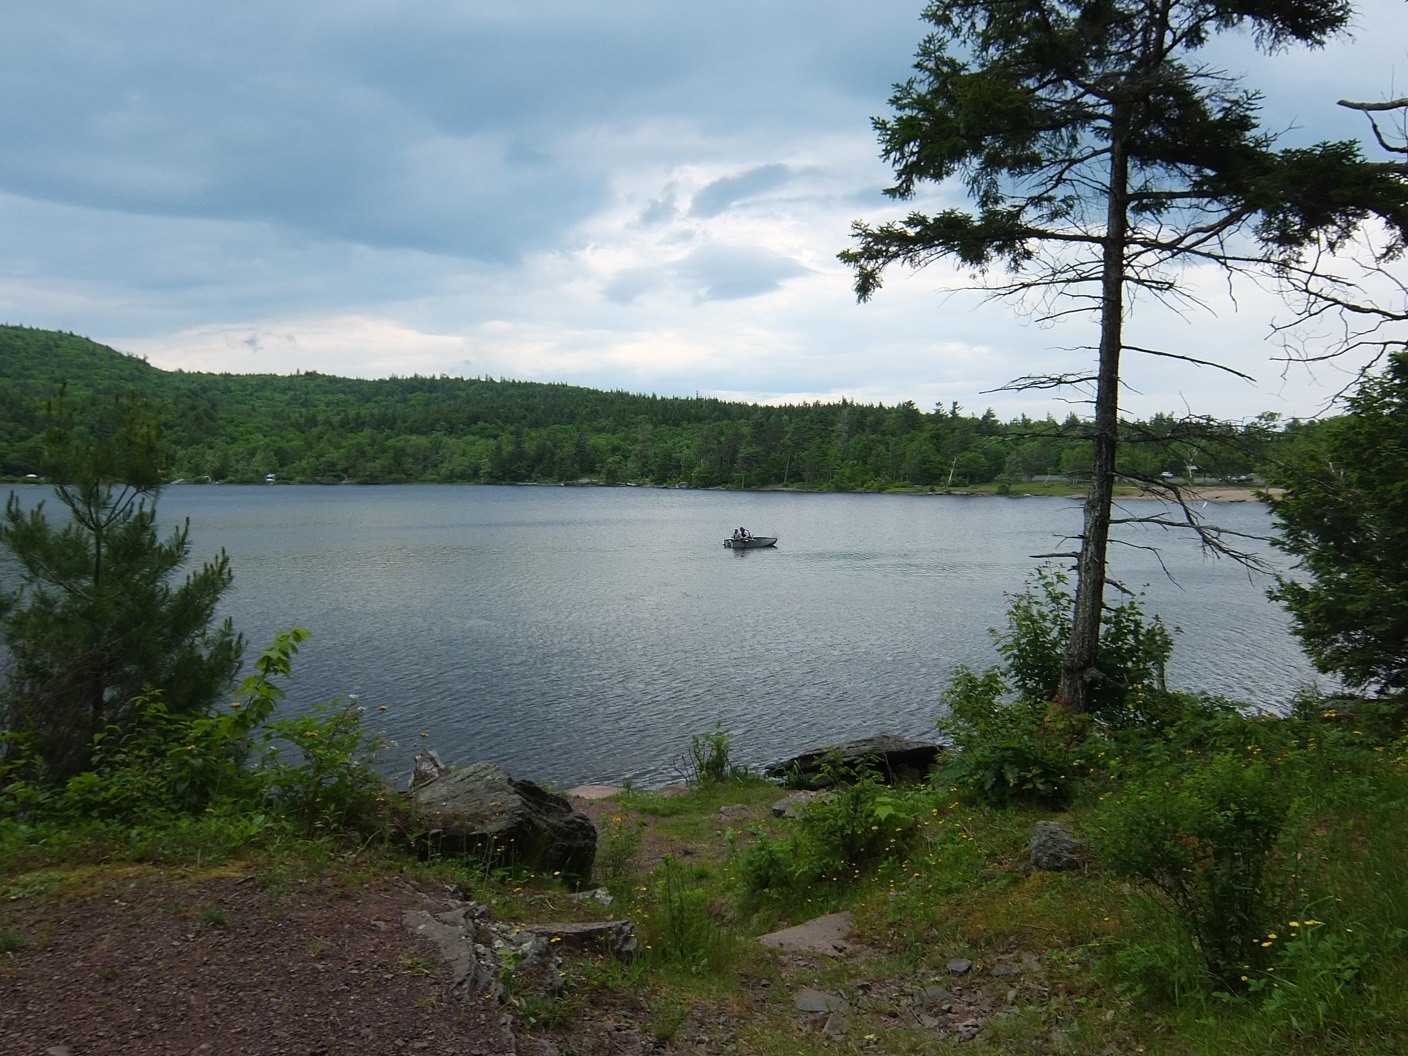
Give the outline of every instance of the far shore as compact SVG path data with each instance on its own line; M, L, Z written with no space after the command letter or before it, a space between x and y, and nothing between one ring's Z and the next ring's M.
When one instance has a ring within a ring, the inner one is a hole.
M1262 502L1261 493L1265 492L1278 497L1283 489L1276 488L1260 489L1224 486L1203 488L1194 487L1185 492L1189 501L1200 502L1237 503L1242 502ZM1143 493L1126 496L1117 496L1117 498L1163 498L1163 496Z
M725 491L788 492L804 494L882 494L980 497L1004 494L1014 498L1084 498L1084 490L1069 485L1049 481L1036 483L1028 482L1012 485L1004 493L993 483L964 487L898 487L881 491L838 491L783 485L752 489L740 489L724 486L712 486L688 489L706 491ZM1184 486L1184 495L1191 502L1237 503L1242 502L1262 502L1262 492L1279 497L1285 489L1222 485L1198 486ZM565 486L647 488L676 491L679 486L627 483L608 483L583 480L569 484L525 481L512 484L498 484L481 486L517 486L560 487ZM240 481L204 482L177 479L165 483L166 487L196 486L269 487L269 482ZM0 476L0 487L24 486L46 489L52 482L31 475L24 478ZM1134 489L1126 486L1116 486L1115 501L1142 499L1167 499L1168 496ZM319 486L318 482L285 480L277 482L278 486ZM342 480L341 484L381 487L396 487L402 484L368 484ZM455 482L442 485L448 487L473 487L482 485ZM401 482L411 486L422 486L433 482Z

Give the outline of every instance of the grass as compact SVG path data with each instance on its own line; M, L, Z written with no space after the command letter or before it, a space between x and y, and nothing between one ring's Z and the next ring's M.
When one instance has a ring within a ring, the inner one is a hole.
M632 790L621 794L603 823L597 873L617 897L608 914L630 918L646 950L633 966L598 964L574 970L572 992L555 998L516 997L519 1018L537 1030L570 1030L595 1015L612 1016L674 1047L780 1056L792 1053L1143 1053L1149 1056L1396 1054L1408 1046L1408 754L1402 741L1326 726L1247 730L1250 756L1273 759L1297 804L1274 852L1274 900L1285 909L1267 946L1267 968L1250 973L1245 992L1218 993L1169 905L1136 882L1115 876L1089 848L1112 783L1093 783L1063 812L982 806L943 786L855 792L852 813L817 805L799 820L773 818L769 808L783 790L753 777L710 783L674 795ZM424 887L482 901L499 918L536 922L590 919L604 914L601 905L574 899L553 879L407 857L392 843L303 838L267 829L230 854L196 854L188 845L153 863L143 841L89 846L61 838L0 862L0 905L12 907L0 936L0 955L23 957L25 907L142 883L145 877L239 873L277 891L314 881L353 888L395 872ZM756 943L758 935L839 908L854 912L853 943L869 952L839 957L781 957ZM1027 866L1029 833L1038 820L1061 820L1086 839L1086 866L1067 873L1034 872ZM846 996L846 1034L831 1039L791 1001L802 986ZM925 1010L924 991L961 992L958 1013ZM954 1030L966 1015L981 1021L981 1031L960 1045ZM197 912L201 927L225 927L225 911L209 906ZM779 851L766 870L749 868L760 847ZM750 808L745 823L719 812L735 803ZM439 969L416 958L400 965L409 974ZM645 846L671 848L664 859L646 857ZM975 964L965 975L948 967L958 958ZM756 887L749 876L772 876L776 883Z

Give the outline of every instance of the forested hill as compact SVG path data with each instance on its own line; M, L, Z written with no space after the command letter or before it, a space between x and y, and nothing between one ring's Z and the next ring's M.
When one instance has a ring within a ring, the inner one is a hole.
M991 413L966 417L958 407L923 412L911 403L890 407L851 403L762 406L699 398L665 398L544 383L418 376L380 380L347 379L312 372L286 376L170 372L73 334L0 325L0 475L22 477L37 470L38 436L59 393L75 409L133 393L161 405L176 478L252 483L275 473L281 482L434 482L594 481L753 487L786 486L848 490L1014 483L1037 476L1078 470L1088 457L1083 425L1072 418L1001 422ZM1293 441L1299 431L1223 426L1212 442L1180 439L1188 424L1161 416L1130 428L1156 442L1126 445L1128 469L1149 477L1198 464L1204 476L1231 477L1255 473L1273 448Z

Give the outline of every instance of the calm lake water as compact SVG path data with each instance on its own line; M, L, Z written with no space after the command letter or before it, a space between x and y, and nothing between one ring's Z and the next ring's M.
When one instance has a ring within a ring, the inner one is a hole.
M427 743L452 764L491 758L515 774L567 786L588 781L658 784L674 779L691 735L724 723L740 763L765 764L804 749L881 731L929 737L947 676L957 663L983 667L995 660L987 629L1003 623L1008 592L1019 590L1043 553L1068 549L1081 517L1074 500L444 485L383 487L170 487L161 496L162 520L189 517L195 557L227 549L236 579L224 608L257 651L279 629L300 625L314 632L299 654L288 700L296 708L355 692L373 724L396 743L383 761L388 773L405 774L415 749ZM1146 528L1124 532L1128 542L1158 545L1172 581L1149 551L1121 545L1112 554L1115 572L1129 587L1147 590L1146 608L1179 630L1169 682L1275 708L1315 678L1280 609L1265 598L1266 582L1229 561L1208 558L1181 534ZM1261 506L1244 502L1208 511L1222 527L1267 534L1271 519ZM737 525L781 538L777 549L734 553L720 543Z

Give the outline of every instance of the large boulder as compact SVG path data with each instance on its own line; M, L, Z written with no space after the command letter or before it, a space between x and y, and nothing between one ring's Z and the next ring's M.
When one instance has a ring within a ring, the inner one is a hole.
M880 735L808 751L769 767L766 772L768 776L782 781L794 788L813 789L828 787L833 775L842 779L859 771L869 771L877 774L889 785L922 781L936 764L941 747L937 744L912 740L888 734Z
M587 816L573 810L568 800L526 780L517 780L491 762L481 761L460 770L446 772L411 789L408 795L417 808L422 828L421 842L428 852L481 858L547 875L560 875L570 886L579 887L589 881L596 851L597 831Z

